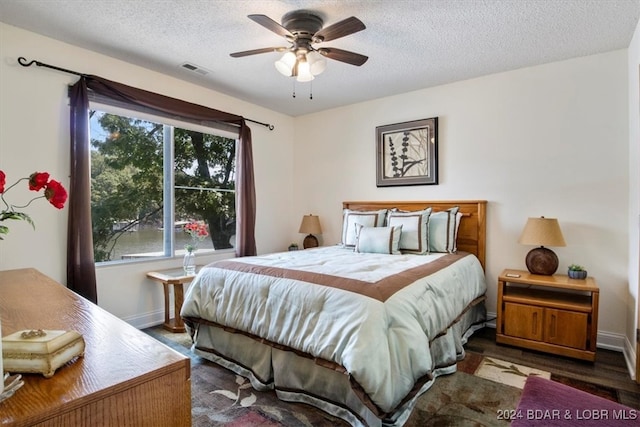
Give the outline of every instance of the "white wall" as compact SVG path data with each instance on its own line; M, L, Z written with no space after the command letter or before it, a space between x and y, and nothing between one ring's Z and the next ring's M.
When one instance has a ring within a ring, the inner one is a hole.
M629 339L629 353L635 355L636 346L634 338L636 328L640 328L638 324L640 304L637 302L640 295L640 282L639 278L640 260L640 150L639 144L640 140L640 22L639 22L628 50L628 76L629 138L628 142L630 179L629 180L629 217L628 221L629 237L629 286L628 290L633 306L627 312L627 335ZM633 365L635 361L632 356L629 361ZM636 371L636 378L640 374Z
M503 268L525 268L524 257L531 248L516 243L528 216L558 217L567 245L563 248L552 248L559 256L561 274L572 263L584 264L601 288L599 345L621 348L625 340L627 313L633 303L628 292L628 134L626 50L613 52L512 71L381 99L297 118L295 122L295 176L294 197L299 214L310 212L320 215L324 244L334 244L340 240L341 202L347 200L425 200L488 199L487 248L488 311L496 312L496 278ZM376 188L376 145L375 126L439 116L439 185Z
M9 183L34 171L47 171L69 189L69 122L67 86L76 81L77 77L44 68L19 66L16 59L21 56L65 68L103 77L275 125L275 131L270 131L259 125L250 124L252 131L258 214L255 234L260 253L286 249L289 243L292 224L299 220L280 207L292 205L293 119L201 87L7 25L0 23L0 170L5 171ZM0 244L0 270L29 267L34 267L58 281L66 283L66 258L67 208L59 212L43 200L38 200L27 209L37 226L34 232L26 222L5 222L10 228L10 234ZM145 271L178 266L182 260L146 262L99 268L97 273L99 305L118 316L138 326L162 320L163 306L161 287L144 278ZM13 202L29 196L28 191L16 188L6 195ZM206 262L213 257L203 257L199 262Z

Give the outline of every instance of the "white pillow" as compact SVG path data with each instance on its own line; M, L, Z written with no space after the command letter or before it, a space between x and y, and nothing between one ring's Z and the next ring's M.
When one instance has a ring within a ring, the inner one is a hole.
M356 243L356 235L355 224L358 223L365 226L376 227L383 227L387 210L387 209L378 210L376 211L357 211L344 208L343 213L342 236L341 240L343 247L354 247Z
M456 206L445 211L435 212L431 213L429 220L429 230L428 235L430 252L445 252L454 253L458 250L456 242L458 229L462 215L459 211L459 207Z
M429 252L429 239L428 241L429 219L433 208L428 208L423 210L411 212L392 211L388 213L387 225L390 226L402 225L402 234L399 244L399 248L402 252L420 254L425 254Z
M368 227L361 224L355 224L356 234L356 243L354 251L360 253L376 253L397 255L401 253L399 249L399 243L402 233L402 225L390 227Z

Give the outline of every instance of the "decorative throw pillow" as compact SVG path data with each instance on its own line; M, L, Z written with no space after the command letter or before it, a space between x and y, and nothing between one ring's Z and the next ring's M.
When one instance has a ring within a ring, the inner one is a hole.
M428 227L430 215L432 211L431 207L423 210L411 212L397 211L392 211L388 213L387 226L393 226L402 225L402 232L399 244L399 248L402 252L420 254L425 254L429 252Z
M356 242L354 251L360 253L371 253L392 254L397 255L402 253L399 250L399 243L402 232L402 225L390 227L369 227L355 223L356 237Z
M428 235L430 252L446 252L453 253L457 251L456 239L457 237L457 230L462 216L459 212L459 207L456 206L445 211L431 213L429 220L429 230Z
M355 224L358 223L365 226L376 227L383 227L387 210L385 209L374 211L358 211L347 209L343 209L342 239L341 242L344 247L354 247L356 243L356 235Z

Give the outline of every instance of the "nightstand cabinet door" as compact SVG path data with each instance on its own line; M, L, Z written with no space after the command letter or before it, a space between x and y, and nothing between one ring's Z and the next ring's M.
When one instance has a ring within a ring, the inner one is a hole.
M549 343L571 347L585 350L587 342L588 320L588 315L584 313L545 308L545 341Z
M538 341L542 341L543 337L543 321L544 309L539 307L505 302L504 311L504 331L505 335Z

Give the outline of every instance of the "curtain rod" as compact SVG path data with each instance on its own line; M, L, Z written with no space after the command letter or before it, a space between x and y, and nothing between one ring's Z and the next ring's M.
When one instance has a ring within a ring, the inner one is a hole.
M83 77L87 77L89 75L59 67L44 63L40 61L36 60L27 61L27 59L23 57L19 57L18 62L21 66L25 67L29 67L34 64L40 67L44 67L71 74ZM262 122L247 118L244 118L244 120L261 125L268 128L270 131L274 130L274 125Z

